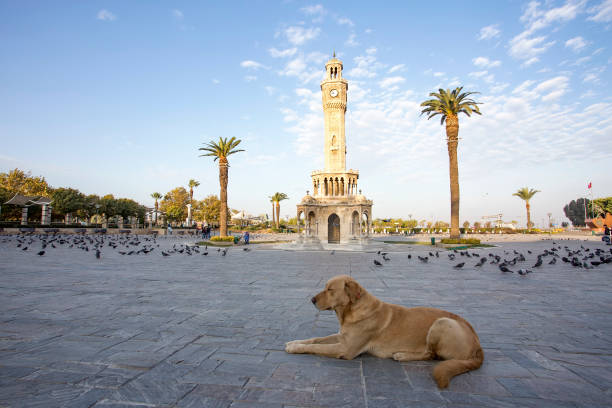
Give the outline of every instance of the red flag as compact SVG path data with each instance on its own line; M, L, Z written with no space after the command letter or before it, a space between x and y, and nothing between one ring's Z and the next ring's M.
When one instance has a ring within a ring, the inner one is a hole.
M588 189L591 189L592 187L592 182L589 182L588 187Z

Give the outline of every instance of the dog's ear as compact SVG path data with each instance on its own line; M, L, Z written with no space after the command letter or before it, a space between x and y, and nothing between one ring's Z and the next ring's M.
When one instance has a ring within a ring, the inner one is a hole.
M362 289L360 285L355 281L351 279L347 279L345 282L345 291L349 297L351 303L354 303L361 298L363 290Z

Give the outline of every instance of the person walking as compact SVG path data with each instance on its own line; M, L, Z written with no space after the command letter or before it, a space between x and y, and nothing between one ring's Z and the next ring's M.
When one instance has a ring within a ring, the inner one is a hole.
M250 235L249 231L245 231L244 236L243 234L243 238L246 246L247 245L249 244Z

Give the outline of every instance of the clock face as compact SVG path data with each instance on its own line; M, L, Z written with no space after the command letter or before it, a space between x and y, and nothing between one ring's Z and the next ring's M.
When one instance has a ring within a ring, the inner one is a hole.
M332 89L330 92L330 96L333 97L339 96L338 95L338 91L336 89Z

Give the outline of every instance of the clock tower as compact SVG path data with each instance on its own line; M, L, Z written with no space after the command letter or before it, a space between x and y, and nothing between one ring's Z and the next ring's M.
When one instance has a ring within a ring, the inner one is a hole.
M326 171L335 171L342 172L346 170L346 150L345 127L345 116L347 105L347 101L348 81L342 77L343 63L337 58L335 56L326 63L326 74L324 79L321 83L322 98L324 117L324 166Z
M325 65L326 72L321 86L324 121L324 170L316 170L311 173L313 195L308 192L297 207L298 228L304 224L305 234L298 240L306 248L320 248L321 243L338 244L350 244L362 247L368 243L371 226L373 202L365 197L358 188L359 171L346 168L346 154L345 117L347 102L348 81L342 77L343 64L335 55Z

